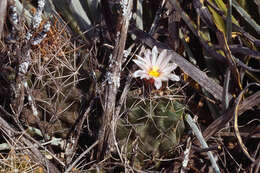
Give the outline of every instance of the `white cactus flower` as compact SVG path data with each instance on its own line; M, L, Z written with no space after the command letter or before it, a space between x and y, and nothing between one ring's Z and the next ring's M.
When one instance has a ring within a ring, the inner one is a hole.
M137 56L138 58L133 60L141 69L134 72L132 76L136 78L139 77L144 80L144 78L153 82L156 88L156 89L160 89L162 86L162 82L170 80L174 81L178 81L180 80L179 76L176 75L171 72L177 68L177 66L175 63L171 63L170 60L171 60L170 56L167 55L167 50L163 50L158 56L158 50L156 46L154 46L152 50L152 52L148 49L146 50L144 54L144 58Z

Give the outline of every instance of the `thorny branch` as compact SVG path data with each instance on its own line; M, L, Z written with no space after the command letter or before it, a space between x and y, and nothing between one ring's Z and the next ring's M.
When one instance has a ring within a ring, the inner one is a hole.
M101 159L103 154L113 148L113 136L115 132L115 128L117 119L118 119L118 115L115 114L116 98L120 84L120 75L122 66L123 54L125 48L125 44L128 30L129 22L131 18L132 14L131 10L132 10L133 0L123 0L121 3L121 15L118 19L116 34L117 38L116 39L113 53L111 58L109 61L109 68L106 75L108 79L107 82L104 99L105 100L104 113L103 111L101 130L100 128L99 137L98 154L98 158Z
M35 16L33 16L32 29L27 32L26 35L25 41L23 41L21 45L16 45L16 49L18 57L18 68L17 85L15 90L17 94L16 93L16 97L19 101L19 99L23 99L23 97L21 97L21 93L24 93L23 89L25 89L28 95L28 99L29 103L30 104L33 111L33 115L37 118L38 118L38 112L35 104L34 97L33 97L28 84L27 81L26 75L31 64L31 60L30 51L31 45L36 45L40 43L47 35L46 33L50 30L50 24L49 22L45 23L43 29L36 37L32 37L33 32L35 32L38 28L42 20L42 11L45 4L45 0L39 0L38 3L38 7ZM11 37L15 37L12 39L18 39L19 34L19 19L16 6L12 5L9 6L11 12L10 16L11 23L13 24ZM23 101L21 100L20 100L18 105L23 105ZM18 111L18 115L19 113L21 111ZM19 110L22 108L18 109Z
M31 53L31 46L40 44L43 39L47 36L47 33L50 29L50 23L46 22L43 26L43 30L37 34L34 34L39 31L39 27L42 21L42 11L45 4L45 0L38 0L38 7L35 14L32 19L33 21L26 34L23 33L24 30L21 29L22 22L18 15L17 8L14 3L10 2L9 7L8 6L10 15L9 19L12 25L11 32L9 36L9 40L13 40L14 53L16 57L17 61L17 69L16 84L13 89L15 94L15 98L12 104L13 110L16 115L14 119L18 119L21 113L24 108L25 103L24 103L26 95L29 104L31 107L33 116L34 116L37 122L39 122L39 112L38 112L34 97L27 81L27 75L29 68L32 64ZM57 168L52 164L47 162L43 155L41 153L37 148L32 147L31 150L32 153L41 160L43 166L48 163L47 167L51 166L54 172L59 172ZM32 143L26 139L22 139L25 145L32 146ZM23 131L23 128L18 121L18 124ZM8 130L12 127L7 127ZM39 125L40 129L42 127ZM42 130L43 135L45 135Z
M29 148L28 151L29 152L31 153L31 156L35 157L35 160L38 160L40 163L41 164L46 166L46 169L51 169L53 173L58 173L60 172L55 165L48 160L40 151L37 147L35 147L33 143L30 140L23 136L21 136L20 139L22 142L24 146ZM13 128L0 116L0 126L2 131L10 137L17 134L17 131Z

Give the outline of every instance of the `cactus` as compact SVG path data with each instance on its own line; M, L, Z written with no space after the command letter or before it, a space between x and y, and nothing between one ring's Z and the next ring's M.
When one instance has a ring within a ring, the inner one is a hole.
M183 119L185 107L179 100L171 100L163 98L156 98L141 100L137 98L133 97L128 97L127 102L126 115L119 120L120 122L118 126L117 133L117 137L122 148L121 150L126 149L129 160L133 156L134 164L137 166L145 165L145 160L151 160L165 158L169 158L174 155L174 147L178 145L180 141L181 136L184 130L184 124Z

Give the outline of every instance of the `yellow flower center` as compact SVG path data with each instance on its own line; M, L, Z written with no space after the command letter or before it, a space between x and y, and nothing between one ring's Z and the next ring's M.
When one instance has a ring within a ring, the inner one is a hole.
M159 68L155 66L153 66L151 70L148 72L150 76L157 77L159 77L160 73L159 71L158 73Z

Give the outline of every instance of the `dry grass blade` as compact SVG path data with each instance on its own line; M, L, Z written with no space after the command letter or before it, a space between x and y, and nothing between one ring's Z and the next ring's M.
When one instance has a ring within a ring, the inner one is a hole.
M215 120L204 130L203 135L207 141L213 134L214 134L223 128L224 128L225 124L231 121L234 112L235 107L233 106L232 106L224 113L218 118ZM246 111L251 109L253 107L260 104L260 91L259 91L245 99L240 105L239 107L238 114L240 115Z
M188 75L194 80L200 84L200 86L204 88L218 100L222 100L222 98L223 88L212 79L207 76L206 73L197 68L181 56L175 52L173 51L169 51L171 54L172 60ZM228 100L231 100L232 96L229 94L227 94Z
M202 19L204 19L204 23L209 26L209 28L215 31L219 44L221 47L224 53L226 59L225 59L229 66L229 69L227 70L230 70L235 78L240 88L242 88L242 87L238 70L236 64L236 63L230 51L228 43L232 42L230 41L232 34L232 12L230 4L231 3L230 0L228 4L230 7L228 10L228 14L226 22L227 23L226 28L222 25L224 25L224 21L223 20L219 15L214 12L211 13L213 13L213 17L206 7L200 9L202 15ZM199 34L198 37L202 37L204 35L203 34ZM198 3L199 3L199 1L195 1ZM202 11L206 11L207 12L202 12ZM201 39L202 40L204 38L201 38Z
M229 65L229 69L232 73L236 80L238 85L240 88L241 90L242 88L241 80L240 78L240 74L237 67L235 58L232 55L224 33L221 31L219 29L217 33L216 31L216 35L221 46L223 51L224 51L227 61L228 65Z
M191 128L199 141L203 149L204 148L208 148L208 146L199 129L195 123L194 121L188 113L187 116L185 118ZM209 158L210 158L211 163L216 173L220 173L220 170L218 165L217 164L211 151L208 151L207 153Z
M233 4L232 4L235 9L236 9L239 14L240 12L240 14L245 20L246 21L254 28L256 32L260 35L260 25L257 24L252 18L239 4L240 3L238 3L234 0L232 0Z
M255 85L260 86L260 84L256 83L251 83L250 85L249 83L239 95L236 100L236 102L234 114L234 128L235 134L239 143L240 146L242 150L247 157L247 158L253 162L255 162L255 159L252 157L250 155L247 150L247 149L242 140L241 136L239 132L238 125L238 119L239 105L242 99L245 92L250 86Z
M251 56L253 58L260 60L260 52L253 50L247 47L244 47L240 45L231 45L229 46L232 53L233 54L239 53L239 54Z
M249 110L255 106L260 104L260 91L257 92L243 100L243 101L240 105L238 113L240 114L238 115L240 115L246 111Z
M220 117L215 120L203 131L203 135L205 139L206 140L207 140L214 134L224 127L226 124L227 123L232 119L232 117L234 110L234 105L233 107L229 107L229 109L227 109L225 113L223 113Z
M4 25L6 15L7 7L7 0L1 0L0 3L0 39L2 34L2 33Z
M190 136L187 140L186 148L184 152L184 158L182 162L182 164L181 173L185 173L187 168L190 157L192 142L191 143L191 138Z
M176 0L170 0L170 2L175 10L181 15L181 17L187 25L192 32L198 39L205 50L208 54L215 58L219 61L222 62L226 62L225 57L215 51L207 42L205 38L206 37L204 33L199 31L198 30L197 26L194 23L190 18L188 14L181 8L180 3ZM214 32L216 30L215 26L214 28Z
M232 0L228 0L228 12L227 16L226 25L227 34L226 35L228 44L229 43L231 43L232 33Z

